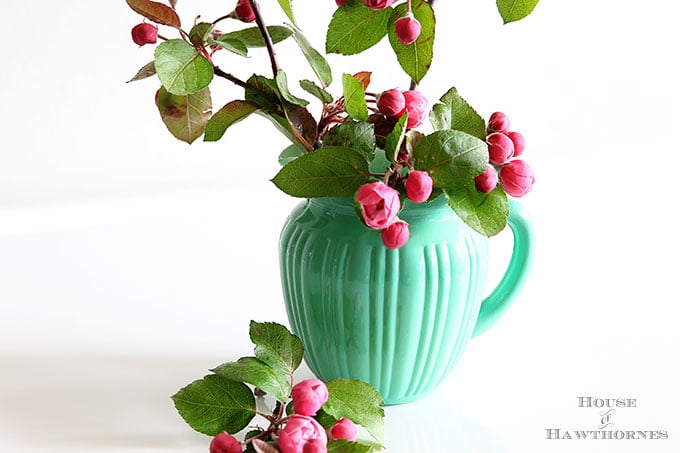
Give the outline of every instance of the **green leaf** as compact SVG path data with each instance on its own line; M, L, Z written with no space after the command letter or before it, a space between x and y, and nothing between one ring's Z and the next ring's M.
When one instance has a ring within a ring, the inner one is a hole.
M319 409L314 417L324 429L330 429L338 420L338 419L328 414L323 409Z
M287 137L294 143L307 150L312 150L317 136L317 126L316 121L306 108L284 101L275 80L253 74L248 80L245 92L246 100L251 102L260 107L259 113L267 118Z
M384 410L380 407L383 403L383 399L376 389L363 381L344 379L335 379L326 383L329 393L329 399L323 407L323 411L338 419L345 417L364 427L378 442L383 442L384 420Z
M386 138L385 153L391 160L396 161L400 149L404 139L407 127L408 116L408 112L405 112L397 122L393 130Z
M157 104L159 112L164 123L170 132L178 139L190 144L203 134L211 114L212 103L209 88L205 88L199 91L186 95L176 95L169 92L162 86L158 93Z
M484 119L460 96L455 88L452 88L440 98L440 103L435 104L430 114L430 120L435 130L451 129L460 130L483 140L486 140L486 127Z
M352 149L361 153L365 156L368 161L372 160L374 156L376 147L376 142L374 130L374 125L366 122L348 120L330 129L324 137L324 146L338 146Z
M288 83L286 73L280 68L276 76L276 82L280 95L281 93L282 98L291 103L303 107L307 106L309 102L303 99L301 99L291 94L288 88Z
M248 28L223 34L216 41L231 40L237 40L241 42L249 48L263 47L267 46L258 26ZM274 44L278 43L288 38L292 35L292 31L286 27L282 26L268 26L267 29Z
M209 142L216 141L222 138L228 128L247 117L257 110L257 106L247 101L239 100L235 100L228 103L212 116L205 127L205 133L204 140Z
M263 76L253 75L247 81L247 85L245 89L245 94L246 100L253 103L266 112L278 113L283 116L283 109L281 97L275 80Z
M284 166L272 180L275 185L284 192L292 196L308 198L319 197L351 197L361 185L369 180L368 164L364 155L350 148L336 147L324 147L304 155Z
M290 162L305 154L305 150L294 144L285 148L279 155L278 161L281 166L285 166Z
M295 26L296 25L296 21L293 14L292 7L292 0L278 0L279 4L286 15L292 22Z
M313 81L307 80L301 80L299 83L302 89L315 96L322 102L327 104L333 102L333 97L325 90L317 85Z
M343 91L345 106L345 110L351 117L361 121L366 121L368 118L368 111L363 84L362 82L358 80L350 74L343 74Z
M500 233L506 226L509 213L508 202L507 196L501 187L497 186L494 190L486 194L478 193L473 182L466 187L444 191L449 205L464 222L474 230L485 236L490 237Z
M393 10L391 7L377 11L366 7L361 0L350 0L341 7L337 8L328 27L326 38L326 53L337 53L345 55L357 54L375 45L387 34L388 22Z
M523 19L529 15L534 9L538 3L539 0L496 0L497 8L505 24Z
M212 45L216 45L224 49L240 56L248 56L248 47L241 41L237 39L228 39L221 37L217 40L211 40L208 42Z
M243 383L230 380L218 375L207 375L203 379L195 381L178 391L172 398L177 409L183 419L195 430L206 435L213 436L223 431L231 433L237 433L247 426L254 417L256 412L255 399L250 389Z
M266 118L286 137L294 144L307 151L311 151L314 149L313 144L316 140L316 122L309 112L304 108L299 106L291 105L286 107L286 111L281 113L266 112L261 110L257 112Z
M207 43L210 34L214 28L214 24L204 22L200 22L192 27L190 31L189 36L191 43L195 46L202 46Z
M433 180L435 188L457 188L467 186L474 178L485 170L488 162L488 150L485 142L475 137L460 131L448 130L441 130L424 137L414 148L415 168L429 173Z
M343 439L335 440L329 439L327 447L327 453L370 453L375 451L375 448L373 446L364 444L357 442L353 442Z
M153 61L151 61L138 70L135 76L126 82L127 83L144 79L152 76L156 74L155 65Z
M318 51L314 49L304 35L297 29L293 33L294 38L323 87L329 86L332 82L332 71L327 61Z
M300 339L294 335L285 327L276 323L259 323L251 320L250 327L250 339L255 345L255 355L258 359L272 367L275 370L290 375L297 369L301 362L303 357L304 348Z
M224 363L212 371L225 378L254 385L272 396L278 401L285 402L290 395L291 390L290 379L290 375L287 375L275 372L272 367L254 357L244 357L235 362Z
M213 79L214 73L212 65L205 57L201 55L188 43L180 39L172 39L158 45L155 51L155 68L162 83L169 92L178 95L185 95L197 92L208 86Z
M412 12L415 17L420 23L422 28L421 33L417 40L413 43L409 45L402 44L397 37L395 29L395 22L400 18L406 15L408 6L405 2L396 7L390 19L389 30L389 40L392 47L403 70L418 84L429 70L433 59L433 50L435 34L435 16L432 7L424 0L413 0Z
M162 3L148 0L126 0L128 4L134 11L152 21L163 25L167 25L179 28L181 27L181 21L175 10Z

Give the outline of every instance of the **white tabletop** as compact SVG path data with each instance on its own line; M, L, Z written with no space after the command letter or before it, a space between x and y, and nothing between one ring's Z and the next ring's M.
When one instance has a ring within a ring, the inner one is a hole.
M249 319L287 323L280 294L276 250L279 227L294 202L263 185L249 188L254 197L270 196L267 222L257 222L259 207L245 201L235 201L234 193L218 191L67 206L3 211L0 245L0 303L0 438L3 451L14 452L172 452L207 451L208 438L193 432L176 413L169 396L218 364L253 354L247 333ZM650 268L643 263L659 255L650 249L659 239L648 238L647 248L623 242L629 231L602 236L596 223L586 235L575 223L568 228L581 242L561 242L558 238L568 230L541 213L550 206L538 196L528 201L535 214L539 244L535 268L521 297L497 326L471 342L460 364L435 393L416 403L386 408L386 442L389 451L536 452L677 452L680 445L677 410L680 406L677 319L677 298L663 268ZM667 440L547 440L548 430L597 430L601 409L577 407L580 396L636 399L636 408L617 408L612 430L667 430ZM305 366L298 372L300 378L311 376ZM253 222L238 223L236 213ZM502 249L502 238L492 243Z

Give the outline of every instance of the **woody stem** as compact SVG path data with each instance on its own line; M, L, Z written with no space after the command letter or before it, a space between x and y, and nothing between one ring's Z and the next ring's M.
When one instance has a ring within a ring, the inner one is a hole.
M278 74L279 68L274 48L272 39L265 25L260 12L259 5L256 0L248 0L253 10L255 17L256 22L265 42L265 43L270 59L274 78Z

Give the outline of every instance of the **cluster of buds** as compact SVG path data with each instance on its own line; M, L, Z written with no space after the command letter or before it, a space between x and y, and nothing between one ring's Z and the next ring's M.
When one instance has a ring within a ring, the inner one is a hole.
M381 113L387 117L397 119L401 118L408 111L407 129L415 128L423 124L428 114L428 100L423 94L415 90L401 91L397 89L390 89L380 94L377 98L376 106Z
M371 182L361 186L357 192L356 199L364 224L370 228L381 231L381 239L384 245L391 249L397 249L404 245L410 238L409 225L397 217L401 207L400 195L397 190L382 182ZM432 179L427 172L416 170L410 170L406 178L404 184L407 198L414 203L422 203L428 200L432 194L433 186Z
M398 19L395 23L395 33L400 42L405 45L409 45L415 42L421 34L422 28L420 22L413 16L411 9L411 0L408 0L408 11L406 15ZM375 10L382 10L391 6L397 0L363 0L364 5L369 8ZM349 0L335 0L338 7L339 7L346 3Z
M144 22L136 25L132 28L131 33L133 42L138 45L141 46L148 44L156 44L158 37L158 28L154 25ZM256 19L255 13L251 5L249 0L238 0L233 12L228 16L246 23L254 22Z
M488 123L486 139L488 146L490 164L483 173L475 178L475 184L478 191L482 193L492 192L499 182L506 193L514 197L521 197L530 192L535 181L534 171L524 160L518 158L525 150L525 139L521 133L510 130L510 122L507 116L501 112L496 112L491 115Z
M349 441L355 441L357 437L357 427L350 419L340 418L327 432L314 417L321 408L327 402L329 395L328 390L324 382L318 379L310 379L299 382L292 389L291 396L293 403L293 413L285 421L285 425L278 432L278 447L281 453L327 453L328 436L334 440L345 439ZM242 453L242 443L230 434L223 432L214 437L210 445L210 453Z

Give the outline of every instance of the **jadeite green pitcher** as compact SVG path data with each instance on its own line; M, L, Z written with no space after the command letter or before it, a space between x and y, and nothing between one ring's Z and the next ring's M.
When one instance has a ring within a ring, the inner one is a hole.
M306 362L316 376L324 380L339 378L359 379L372 384L382 395L386 404L399 404L419 399L438 386L451 371L460 358L469 339L491 327L508 308L526 279L532 255L532 230L520 204L511 201L509 223L514 239L513 251L507 270L497 287L484 299L483 295L488 266L488 240L465 225L449 207L443 196L433 201L417 205L407 201L399 217L410 225L411 239L398 250L387 249L382 243L378 232L364 227L359 221L350 198L318 198L304 201L293 210L283 228L280 240L280 268L287 313L293 331L304 342Z

